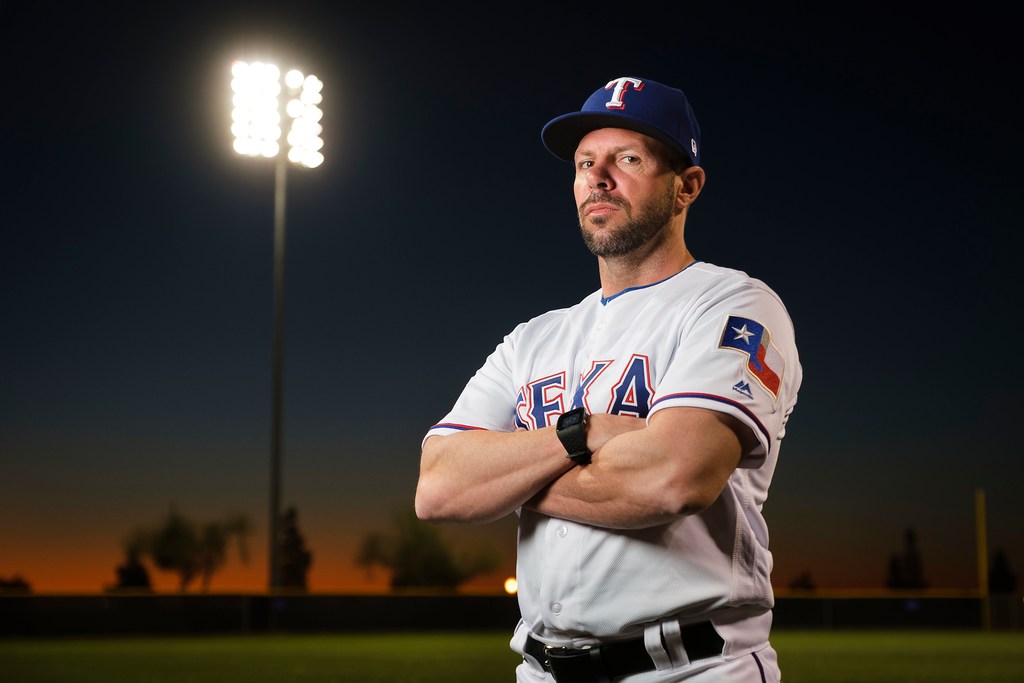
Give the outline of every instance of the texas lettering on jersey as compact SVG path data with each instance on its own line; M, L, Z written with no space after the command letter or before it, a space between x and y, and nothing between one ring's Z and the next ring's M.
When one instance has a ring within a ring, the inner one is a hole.
M641 354L633 354L621 371L621 375L605 397L592 395L591 389L598 378L607 371L614 371L615 361L609 360L593 361L588 371L581 374L570 405L564 406L567 373L563 371L531 382L518 390L516 401L515 423L517 428L538 429L554 424L559 415L574 408L585 407L589 413L602 413L647 418L654 392L651 376L649 358Z

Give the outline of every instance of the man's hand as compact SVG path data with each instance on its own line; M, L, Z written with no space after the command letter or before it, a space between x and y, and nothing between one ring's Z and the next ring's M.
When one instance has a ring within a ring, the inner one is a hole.
M590 451L595 454L607 443L612 439L622 434L646 428L647 424L645 419L631 416L615 415L599 413L588 416L587 445Z

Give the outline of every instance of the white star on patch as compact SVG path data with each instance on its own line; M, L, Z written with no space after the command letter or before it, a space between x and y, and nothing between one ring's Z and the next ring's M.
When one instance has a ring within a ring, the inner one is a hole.
M742 328L737 328L733 327L731 328L736 334L735 340L742 338L744 343L749 343L750 338L752 337L754 333L748 330L745 323Z

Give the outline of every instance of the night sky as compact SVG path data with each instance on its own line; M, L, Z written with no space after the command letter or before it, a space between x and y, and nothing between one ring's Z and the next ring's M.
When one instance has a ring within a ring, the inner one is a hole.
M383 583L351 564L359 539L413 501L421 437L444 415L473 371L518 322L577 301L598 287L596 264L580 241L571 191L572 169L542 148L539 129L552 117L574 110L610 79L630 74L683 88L701 123L707 184L687 223L687 243L698 258L762 278L782 296L794 320L805 379L765 510L781 588L806 569L823 588L878 588L908 526L916 529L930 585L957 588L975 585L974 494L981 487L988 497L989 549L1004 548L1017 574L1024 573L1021 497L1022 327L1016 244L1024 135L1017 23L975 5L971 15L898 14L862 5L814 18L773 9L638 14L641 6L442 8L429 3L343 10L340 3L218 4L216 9L176 5L121 8L20 6L0 9L0 46L4 59L2 246L0 250L0 577L23 576L37 592L96 591L113 582L123 537L174 509L201 522L239 510L253 519L249 565L233 558L211 585L215 591L265 588L272 338L273 164L237 156L230 147L231 60L273 60L314 73L324 81L325 164L316 170L288 171L283 503L294 506L314 556L312 590L353 590ZM514 520L443 531L457 547L493 543L505 556L499 579L514 563Z

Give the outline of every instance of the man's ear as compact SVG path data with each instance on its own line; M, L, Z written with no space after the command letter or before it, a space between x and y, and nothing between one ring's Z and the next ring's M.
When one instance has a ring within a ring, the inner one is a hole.
M699 166L694 165L687 168L680 174L681 183L676 198L677 204L681 209L692 204L700 193L705 183L705 174L703 169Z

